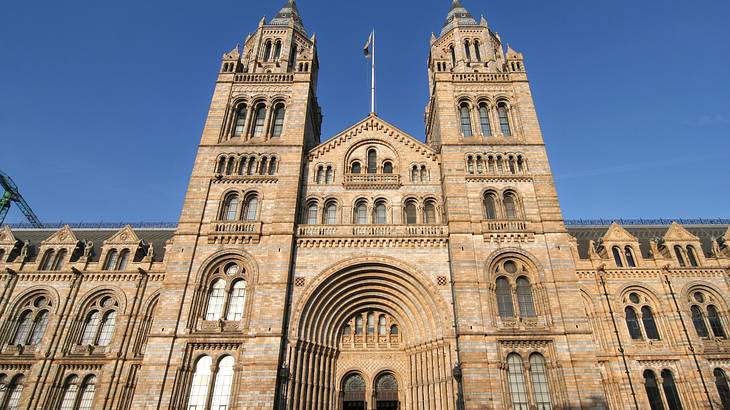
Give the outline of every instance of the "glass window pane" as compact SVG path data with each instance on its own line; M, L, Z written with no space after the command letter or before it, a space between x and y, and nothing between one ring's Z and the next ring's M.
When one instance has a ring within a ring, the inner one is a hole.
M116 265L116 263L118 255L117 251L113 249L113 250L109 251L106 262L104 266L104 270L113 270Z
M247 221L255 221L257 218L258 198L255 196L251 196L248 200L246 206L246 212L245 216Z
M681 402L676 385L674 381L673 376L671 371L665 369L661 372L662 380L662 385L669 410L682 410Z
M500 124L501 131L504 136L511 136L511 129L510 127L507 108L505 104L498 104L498 112Z
M487 219L488 219L492 220L497 219L496 204L496 203L495 199L493 195L488 194L485 198L485 203L486 213Z
M367 321L368 325L367 329L368 335L373 335L375 332L375 322L374 315L371 311L367 316Z
M696 332L698 337L705 338L709 337L709 333L703 317L702 311L699 306L693 305L691 308L691 318Z
M376 205L375 214L375 224L385 224L386 222L386 208L384 204L381 203Z
M48 311L42 311L36 318L33 327L32 336L31 334L30 343L32 345L37 345L41 340L45 332L48 323L49 313Z
M514 318L514 308L512 298L512 292L511 285L507 279L503 277L499 277L496 282L496 291L498 310L501 318Z
M368 168L367 172L370 173L376 173L377 171L377 153L374 149L370 149L367 154L368 158Z
M317 223L318 210L318 206L316 204L312 204L308 207L307 212L307 219L306 223L312 225Z
M512 353L508 357L508 379L512 405L512 409L519 410L529 410L529 406L524 375L524 371L522 358L517 354Z
M517 219L517 212L515 200L513 196L511 195L505 195L504 200L505 212L507 219Z
M188 403L188 410L202 410L205 408L208 396L208 390L211 374L211 369L212 359L208 356L204 356L198 360L192 380Z
M241 320L244 312L245 300L246 282L242 280L238 280L234 285L232 289L230 299L229 306L226 319L232 321L236 321Z
M393 172L393 167L391 162L385 162L383 166L383 173L390 174L394 173Z
M479 110L480 116L480 125L483 136L491 136L491 125L489 119L489 113L486 105L481 105Z
M33 322L32 313L31 311L24 311L21 315L18 321L18 326L13 342L14 345L25 345L27 341Z
M337 222L336 213L337 215L337 208L336 204L332 203L327 206L326 211L326 224L336 224Z
M43 270L51 270L55 255L55 251L54 250L50 250L45 253L40 269Z
M362 315L358 314L355 318L355 334L358 335L362 335L363 333L363 320Z
M660 340L660 338L653 315L652 310L647 306L641 307L642 319L646 335L649 339L656 340Z
M239 200L237 195L231 195L226 199L223 214L223 219L229 221L236 220L238 208Z
M91 410L95 392L96 378L92 376L87 379L82 387L81 398L79 403L78 410Z
M101 346L105 346L109 344L112 338L115 329L116 311L113 310L106 313L102 322L101 328L101 332L99 338L98 344Z
M326 183L328 184L332 184L334 181L333 174L333 170L331 167L327 167L326 174Z
M650 406L651 410L664 410L664 406L660 394L655 374L649 370L645 370L644 375L645 389Z
M78 378L74 376L70 376L67 380L62 401L61 402L60 410L74 410L79 386L78 385Z
M359 204L356 209L356 223L359 224L366 224L368 223L367 218L367 206L364 204Z
M465 137L470 137L473 135L470 115L470 111L468 105L464 104L460 108L460 117L462 132Z
M534 402L538 410L551 410L552 406L545 362L545 360L543 356L539 354L533 354L530 358L530 370L532 385Z
M216 374L211 405L211 410L227 410L230 398L234 369L234 360L232 356L227 356L220 361L218 370Z
M91 311L87 317L81 341L81 345L89 345L94 344L96 335L99 327L99 323L100 315L98 311Z
M642 333L637 319L636 312L633 307L626 307L625 310L626 322L629 333L632 339L637 340L642 339Z
M385 316L381 315L379 318L379 332L378 330L379 335L387 335L386 322Z
M236 119L235 123L233 137L240 137L243 135L244 131L246 116L246 106L242 105L238 110L236 114Z
M410 202L406 204L405 212L406 214L406 224L416 224L417 222L417 212L415 204L411 202Z
M24 387L24 375L17 375L12 381L7 393L9 397L7 402L3 410L18 410L20 407L20 401ZM2 403L1 399L0 403Z
M723 409L730 409L730 387L725 373L721 368L716 368L713 373L715 377L715 385L722 402Z
M213 320L217 320L221 318L224 303L225 293L225 282L221 279L217 279L213 284L209 296L208 306L206 314L206 320L210 321Z
M724 338L726 337L722 323L718 312L715 306L709 305L707 308L707 314L709 323L715 337Z
M285 113L285 109L283 106L279 106L275 112L274 125L272 135L274 137L280 137L283 132Z
M436 218L436 209L435 205L431 202L427 202L425 208L425 223L428 224L435 224L437 223Z
M258 137L263 136L264 132L265 123L266 109L264 105L259 105L256 111L254 125L255 123L254 130L254 137Z
M122 271L126 270L129 260L130 256L130 252L127 248L120 253L119 261L117 269L118 271Z
M517 278L517 294L518 302L520 313L522 317L535 317L536 315L532 294L531 289L531 285L528 279L524 277Z

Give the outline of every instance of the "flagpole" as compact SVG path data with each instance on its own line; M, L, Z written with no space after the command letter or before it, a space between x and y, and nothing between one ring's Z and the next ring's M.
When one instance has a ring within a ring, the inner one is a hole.
M373 50L372 55L371 74L372 78L371 97L371 114L375 114L375 92L376 88L375 65L375 32L373 29L372 34L372 48Z

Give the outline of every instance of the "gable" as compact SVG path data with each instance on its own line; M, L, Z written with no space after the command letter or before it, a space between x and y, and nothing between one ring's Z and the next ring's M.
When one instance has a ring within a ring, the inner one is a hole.
M631 234L624 228L620 225L617 222L612 223L607 231L602 238L604 242L638 242L637 238Z
M130 225L126 225L112 236L103 242L104 246L111 245L136 245L140 243L140 240L136 233Z
M663 238L667 242L697 241L699 241L699 238L688 231L681 225L676 222L673 222L668 229Z
M42 245L76 245L79 241L74 233L67 224L49 237L41 242Z
M0 246L5 245L15 245L17 242L17 240L9 226L6 225L0 229Z

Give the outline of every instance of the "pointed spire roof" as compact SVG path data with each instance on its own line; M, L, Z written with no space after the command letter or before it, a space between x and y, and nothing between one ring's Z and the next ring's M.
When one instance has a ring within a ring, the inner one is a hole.
M277 14L269 23L269 25L280 26L287 26L293 22L294 28L306 34L303 24L299 11L296 4L296 0L288 0L287 3Z
M441 34L442 35L457 26L477 26L478 24L476 20L470 12L461 4L460 0L452 0L451 8L446 18Z

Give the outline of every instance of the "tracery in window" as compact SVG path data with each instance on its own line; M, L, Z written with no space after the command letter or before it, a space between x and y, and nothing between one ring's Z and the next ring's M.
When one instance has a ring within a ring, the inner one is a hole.
M208 284L206 310L203 316L206 321L216 321L225 318L226 321L239 321L243 319L245 312L247 287L246 274L246 270L237 262L228 260L218 264L212 271L211 275L214 279Z
M693 326L698 337L703 338L709 338L711 328L713 337L725 339L726 335L723 324L723 320L715 304L715 297L698 290L691 293L689 303L691 304L690 309Z
M627 328L632 339L637 340L642 340L645 335L647 339L654 340L660 340L660 335L655 320L654 312L648 304L650 299L636 292L630 292L625 302L626 305L624 309ZM640 319L638 316L639 312L641 315Z
M111 296L103 296L96 299L87 309L79 343L81 345L91 345L106 346L111 342L115 328L116 316L118 305L117 301Z

